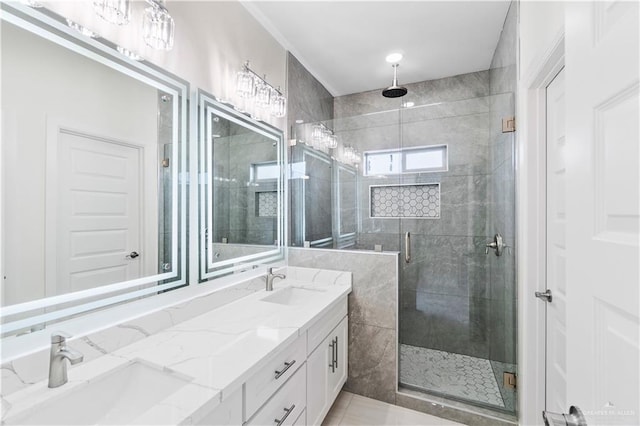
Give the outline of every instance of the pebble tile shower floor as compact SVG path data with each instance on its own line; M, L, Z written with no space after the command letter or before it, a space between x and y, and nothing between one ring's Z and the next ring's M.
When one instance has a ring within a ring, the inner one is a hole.
M485 359L414 346L401 344L400 351L400 383L412 387L467 400L475 401L511 411L515 403L513 395L500 388L490 361Z

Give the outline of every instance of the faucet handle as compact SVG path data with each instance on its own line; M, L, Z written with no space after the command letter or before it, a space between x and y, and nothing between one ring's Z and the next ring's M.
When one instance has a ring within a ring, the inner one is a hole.
M58 331L57 332L53 332L51 336L51 343L53 344L57 344L64 343L67 339L73 337L66 332Z
M275 268L271 267L268 267L267 271L269 275L273 274L273 269Z

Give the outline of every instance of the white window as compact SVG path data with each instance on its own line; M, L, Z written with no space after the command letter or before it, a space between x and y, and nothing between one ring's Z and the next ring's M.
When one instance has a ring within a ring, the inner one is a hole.
M365 167L365 175L369 176L376 175L385 175L407 173L434 172L444 171L448 170L447 145L432 145L399 150L369 151L364 153Z
M258 163L252 164L251 169L251 180L256 181L277 180L280 174L280 168L277 162L267 162L263 163Z

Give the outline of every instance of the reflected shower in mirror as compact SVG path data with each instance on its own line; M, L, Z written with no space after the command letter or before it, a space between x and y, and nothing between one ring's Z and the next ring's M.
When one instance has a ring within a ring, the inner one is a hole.
M321 148L308 145L298 139L299 143L292 147L291 152L292 171L290 183L292 220L291 227L292 232L291 245L302 247L333 248L348 248L354 245L357 227L357 192L358 172L356 166L338 159L329 153L330 149L326 147ZM304 133L304 129L299 133Z
M179 240L184 234L184 222L179 206L184 190L177 177L184 157L183 134L186 122L186 83L157 71L150 77L148 68L125 59L103 41L76 35L61 18L43 9L23 8L21 12L3 3L2 39L2 170L5 183L3 190L3 255L2 318L4 335L36 329L74 315L127 300L155 294L185 283L179 272L186 268L186 258L179 248Z
M201 253L201 280L245 269L264 262L272 262L283 258L282 242L284 229L283 222L283 149L284 141L282 132L270 126L252 119L217 101L212 96L199 92L201 142L201 169L206 177L201 193Z

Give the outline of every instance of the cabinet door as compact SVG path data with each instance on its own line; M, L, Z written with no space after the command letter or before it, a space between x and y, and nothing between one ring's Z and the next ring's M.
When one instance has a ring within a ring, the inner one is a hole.
M329 346L330 339L326 338L307 359L307 420L309 425L319 425L324 417L328 403L327 399L328 373L329 375L332 350Z
M329 359L333 361L334 368L329 369L327 390L328 394L327 398L330 404L332 404L346 381L348 370L348 355L347 351L348 347L348 317L345 317L329 336L329 343L333 343L332 352Z

